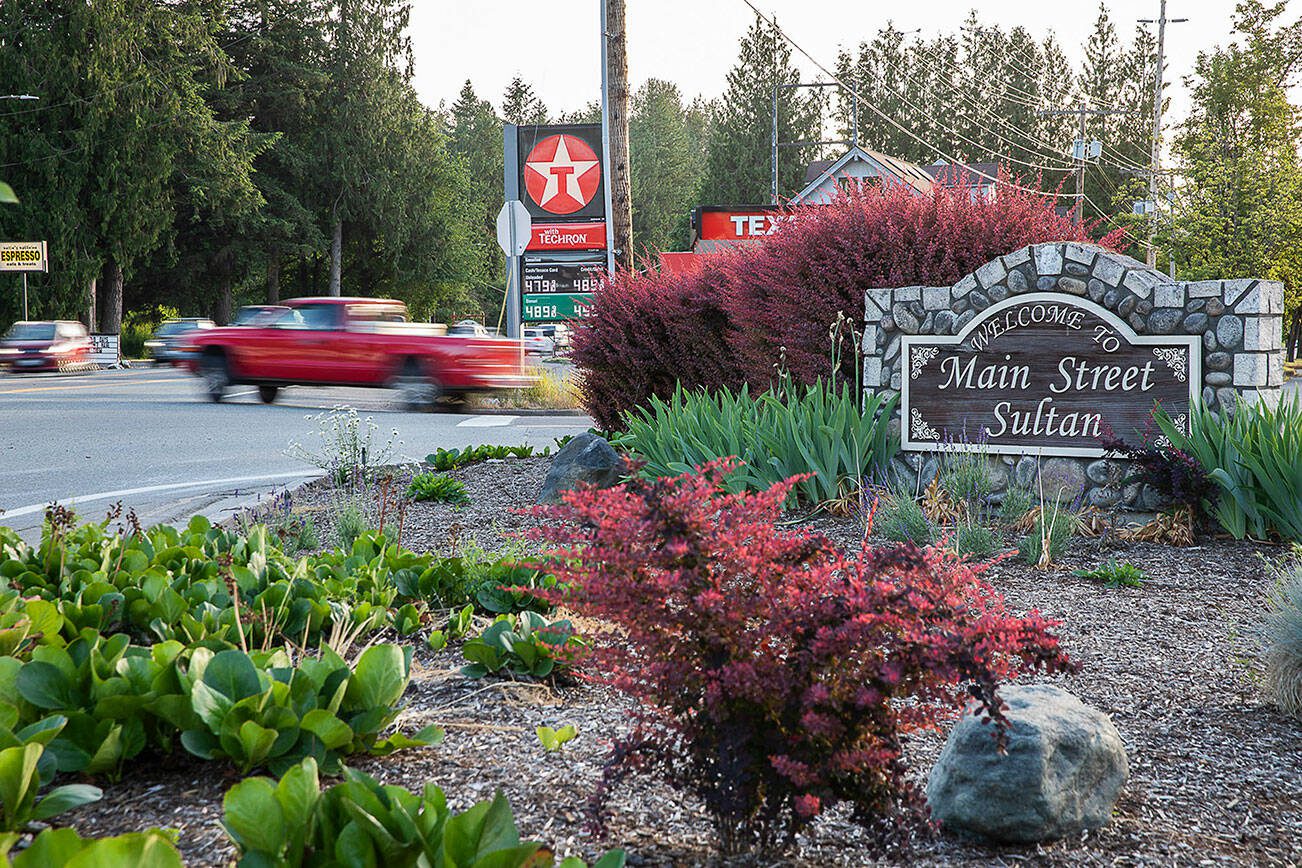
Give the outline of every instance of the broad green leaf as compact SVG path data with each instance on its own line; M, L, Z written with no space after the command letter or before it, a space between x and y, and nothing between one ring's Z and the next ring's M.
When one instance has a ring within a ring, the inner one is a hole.
M101 788L83 784L71 784L54 788L36 804L33 814L33 820L46 820L71 809L100 800L103 794Z
M269 779L262 777L247 778L228 790L223 800L224 824L243 851L255 850L279 857L285 844L287 834L286 817L277 795L277 788Z

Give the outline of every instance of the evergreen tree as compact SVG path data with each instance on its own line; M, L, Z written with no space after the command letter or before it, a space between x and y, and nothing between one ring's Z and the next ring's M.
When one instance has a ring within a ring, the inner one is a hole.
M698 131L690 130L691 112L684 106L679 88L670 82L652 78L640 87L632 99L630 126L630 153L634 240L638 250L650 253L672 249L686 241L677 234L685 216L696 203L695 199L704 165Z
M818 137L820 125L816 102L805 92L785 85L800 83L799 73L792 63L790 49L775 27L758 16L740 43L739 59L726 78L728 85L712 120L705 177L700 202L711 204L753 204L770 202L773 93L777 86L778 137L781 142L807 141ZM783 147L779 156L778 197L784 200L802 189L808 149Z
M600 123L602 119L602 112L600 100L595 100L590 102L581 109L563 114L558 118L558 123L577 124L587 124Z
M1186 280L1259 277L1284 281L1286 288L1286 310L1292 318L1294 341L1298 333L1299 290L1302 284L1302 169L1298 151L1302 122L1298 107L1289 102L1288 89L1297 79L1302 56L1297 50L1302 41L1302 20L1286 26L1279 22L1285 3L1266 5L1259 0L1243 0L1237 9L1236 30L1243 40L1200 54L1194 69L1192 110L1173 143L1183 179L1174 207L1174 237L1164 241L1174 246L1179 276Z
M478 229L471 242L479 265L480 280L472 290L472 294L478 304L480 318L494 316L501 307L504 290L504 257L496 242L496 216L504 200L503 127L489 102L478 97L468 79L451 109L449 150L462 161L468 174L470 189L469 208L478 219Z
M549 117L547 108L534 92L533 88L518 75L512 79L503 96L502 117L505 122L518 125L547 124Z

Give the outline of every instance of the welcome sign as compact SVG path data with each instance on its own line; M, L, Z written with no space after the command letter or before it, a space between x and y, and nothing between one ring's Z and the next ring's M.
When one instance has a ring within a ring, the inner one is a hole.
M1054 293L1016 295L986 309L953 337L902 336L901 421L903 447L915 451L969 451L977 449L998 453L1074 456L1102 456L1101 438L1112 435L1136 444L1141 434L1153 434L1152 412L1158 403L1179 423L1187 426L1189 407L1197 398L1201 380L1201 338L1197 336L1139 336L1114 314L1086 299Z

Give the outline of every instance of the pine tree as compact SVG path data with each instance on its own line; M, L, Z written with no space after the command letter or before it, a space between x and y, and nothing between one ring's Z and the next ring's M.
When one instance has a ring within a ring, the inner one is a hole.
M503 96L501 116L506 123L524 125L547 124L549 119L547 108L534 92L532 87L518 75L512 79Z
M637 250L649 253L672 249L686 239L675 237L685 217L694 205L704 163L698 131L691 130L692 116L690 110L684 107L680 90L673 83L653 78L647 80L637 91L632 101L630 127L630 151L634 238Z
M468 208L478 217L479 229L473 240L475 254L480 263L481 281L471 291L480 308L479 317L495 316L501 305L504 291L504 264L502 254L496 243L496 215L504 200L504 186L502 122L496 115L490 102L477 96L468 79L451 109L449 150L462 161L468 174L471 194Z
M807 141L817 136L821 124L813 98L799 89L779 86L799 83L800 77L791 60L791 50L775 27L758 17L740 42L739 59L727 76L728 86L712 119L706 172L700 202L716 204L752 204L770 202L772 117L774 87L778 87L778 135L781 142ZM778 196L783 200L803 188L807 150L795 148L783 148L779 157Z

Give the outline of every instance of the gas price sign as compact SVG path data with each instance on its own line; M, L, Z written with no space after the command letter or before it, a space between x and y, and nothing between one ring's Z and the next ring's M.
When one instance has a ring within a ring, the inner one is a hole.
M523 293L528 294L553 293L590 293L597 290L606 267L604 260L567 261L539 260L526 256L523 265Z

